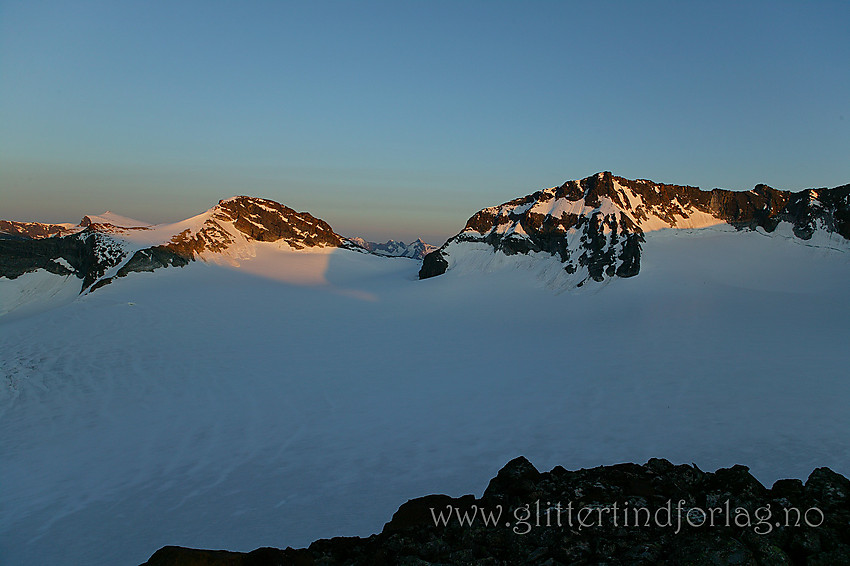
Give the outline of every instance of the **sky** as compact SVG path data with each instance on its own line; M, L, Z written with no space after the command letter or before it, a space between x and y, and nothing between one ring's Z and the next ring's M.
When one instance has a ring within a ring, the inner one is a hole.
M69 2L0 0L0 218L51 222L72 221L107 210L151 222L176 221L205 211L222 198L240 194L270 198L328 221L339 234L378 240L423 238L437 245L456 233L476 210L607 169L627 178L747 191L759 182L789 190L850 184L850 2L416 2L85 1Z

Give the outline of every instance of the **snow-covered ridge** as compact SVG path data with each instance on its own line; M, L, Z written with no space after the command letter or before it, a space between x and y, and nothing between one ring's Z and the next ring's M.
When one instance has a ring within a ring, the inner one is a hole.
M272 200L246 196L237 196L219 201L217 205L194 217L175 223L152 226L146 230L121 235L127 240L141 245L154 246L163 246L173 252L189 259L199 256L203 259L211 254L244 255L244 248L252 242L281 242L296 250L317 247L339 247L344 245L344 240L325 222L305 212L300 213Z
M105 225L109 225L120 228L146 228L152 226L150 223L133 219L116 214L110 211L106 211L99 215L85 215L78 225L82 227L88 227L94 224Z
M62 237L52 237L45 230L45 237L35 238L25 236L0 240L0 281L15 279L25 274L43 270L43 278L60 277L64 286L76 287L76 293L91 292L129 273L175 266L182 267L195 260L242 268L257 274L300 284L323 284L328 250L353 246L333 231L327 223L307 213L300 213L271 200L245 196L237 196L222 201L205 212L180 222L152 225L109 212L85 216L79 225L54 234ZM314 252L319 255L311 260L298 257L293 252ZM16 283L16 294L23 292Z
M630 180L604 172L581 180L569 181L558 187L548 188L494 207L484 208L470 218L463 230L438 250L425 258L420 277L425 278L441 274L455 264L460 256L469 259L467 253L459 253L459 249L468 243L485 243L491 250L507 255L539 253L557 258L573 285L580 286L589 280L602 281L609 277L630 277L639 274L641 247L646 243L645 234L658 230L675 229L691 230L725 226L740 230L761 228L765 233L773 233L781 223L788 224L795 237L808 241L817 230L839 235L842 240L850 240L850 185L829 189L810 190L794 193L760 185L747 192L737 192L720 189L703 191L696 187L661 184L646 180Z

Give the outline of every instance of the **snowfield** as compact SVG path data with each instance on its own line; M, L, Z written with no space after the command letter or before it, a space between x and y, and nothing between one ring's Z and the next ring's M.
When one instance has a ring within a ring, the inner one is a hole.
M802 240L720 227L697 230L661 230L647 234L640 275L561 292L551 289L551 267L545 262L481 256L481 269L450 270L443 276L417 281L420 262L333 249L299 252L265 247L234 264L201 263L129 276L74 300L42 273L31 277L57 298L50 309L0 317L0 557L3 564L140 564L164 544L246 551L263 546L305 546L316 538L377 533L403 501L430 493L481 494L490 478L510 459L524 454L542 471L558 465L573 469L660 457L710 470L742 462L766 485L785 477L803 478L820 465L850 476L849 255L840 242ZM20 296L19 282L0 279L0 296Z

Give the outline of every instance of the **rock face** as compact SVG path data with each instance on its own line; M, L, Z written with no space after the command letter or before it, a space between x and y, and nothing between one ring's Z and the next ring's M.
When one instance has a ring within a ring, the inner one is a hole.
M469 219L463 231L424 258L420 275L422 279L440 275L450 268L452 256L467 244L484 244L494 251L509 255L539 252L557 257L567 273L580 275L578 285L590 280L599 282L611 277L630 277L639 274L641 251L646 232L666 228L701 228L724 223L741 230L754 230L758 227L772 233L781 222L788 222L797 238L808 239L818 230L836 233L850 240L850 185L827 189L811 189L796 193L776 190L765 185L758 185L750 192L736 192L719 189L703 191L695 187L660 184L644 180L633 181L604 172L578 181L570 181L561 186L543 190L498 206L483 209Z
M420 260L433 251L437 250L436 246L426 243L420 238L409 244L398 241L390 240L383 244L367 241L362 238L357 237L348 239L352 244L377 255L389 257L405 257Z
M159 268L174 267L185 267L192 259L176 252L166 246L154 246L149 248L138 250L118 269L114 276L100 278L89 287L84 283L82 290L88 289L91 293L101 287L110 283L116 278L124 277L134 272L151 272Z
M122 277L133 271L149 271L161 267L186 265L191 260L159 245L133 252L133 246L120 238L110 229L106 232L99 231L100 224L91 224L82 231L71 235L30 239L0 240L0 277L14 279L26 273L42 269L60 276L75 275L80 281L80 292L93 291L109 283L116 277ZM118 271L109 277L105 274L119 266Z
M206 252L221 253L235 244L240 237L250 240L264 242L282 241L295 249L319 246L346 247L350 245L325 222L307 213L299 213L274 201L253 197L239 196L221 201L205 214L199 227L189 227L172 236L164 246L176 255L191 259Z
M342 247L344 241L342 237L335 233L327 223L305 212L299 213L274 201L253 197L240 196L221 201L214 209L210 219L205 224L205 228L222 227L221 222L228 222L249 238L257 241L272 242L283 240L294 249L302 249L306 247L322 246Z
M0 277L14 279L28 272L43 269L51 273L64 276L73 274L81 280L81 292L89 288L111 268L116 266L127 257L127 252L121 243L104 234L88 229L79 233L61 237L49 237L38 239L14 240L0 240Z
M209 565L348 565L503 564L507 565L684 564L694 565L773 564L850 564L850 481L826 468L815 469L804 484L799 480L778 480L770 490L763 486L741 465L708 474L695 467L654 459L644 465L626 464L574 471L558 467L547 473L540 473L522 456L508 463L490 483L481 498L434 495L412 500L402 505L380 534L364 538L339 538L316 541L305 550L263 548L247 554L165 547L151 556L146 566Z

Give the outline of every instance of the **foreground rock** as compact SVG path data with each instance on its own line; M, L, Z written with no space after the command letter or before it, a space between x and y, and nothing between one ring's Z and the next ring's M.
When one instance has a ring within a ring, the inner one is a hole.
M247 553L163 547L150 558L146 566L199 565L376 565L479 564L486 565L647 564L741 565L770 564L850 564L850 480L823 467L813 471L807 481L781 479L770 489L764 488L742 465L709 473L692 466L672 464L655 458L644 465L624 464L570 472L558 466L548 473L540 473L522 456L508 463L491 482L481 498L433 495L410 501L401 506L380 534L365 538L338 538L316 541L306 549L260 549Z

